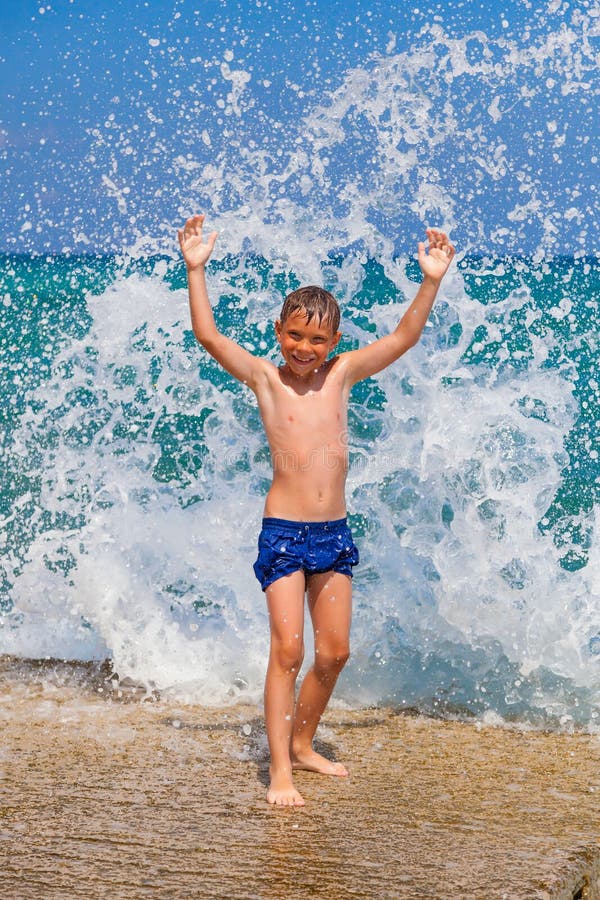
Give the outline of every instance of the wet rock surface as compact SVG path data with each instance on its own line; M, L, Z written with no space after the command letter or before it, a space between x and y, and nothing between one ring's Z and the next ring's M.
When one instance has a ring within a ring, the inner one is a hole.
M210 709L159 699L129 702L98 692L98 684L14 669L0 677L0 791L0 897L5 898L230 898L360 897L441 898L595 898L600 896L600 740L595 735L546 733L439 720L384 710L329 710L318 734L321 751L345 762L352 772L347 780L298 772L296 781L308 804L304 808L273 809L265 801L268 759L262 716L256 706Z

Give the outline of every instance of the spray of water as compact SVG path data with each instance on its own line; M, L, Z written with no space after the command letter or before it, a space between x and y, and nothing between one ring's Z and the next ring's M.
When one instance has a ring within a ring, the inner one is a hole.
M219 326L257 353L274 354L271 324L285 291L303 282L324 282L341 300L348 348L392 329L416 289L413 250L425 223L440 225L465 238L459 266L448 279L421 344L401 363L356 390L351 404L348 502L363 561L355 579L354 656L340 683L340 695L350 703L397 702L529 717L540 714L593 722L600 699L597 547L593 507L557 513L556 493L570 459L564 444L580 413L573 392L577 343L590 338L570 299L569 283L586 259L551 268L544 256L568 242L577 257L584 254L594 218L585 211L586 167L577 181L547 178L535 165L540 153L560 167L566 145L585 160L594 57L590 41L598 20L590 13L553 32L494 42L481 31L451 40L437 24L416 35L411 52L389 52L347 72L339 87L308 109L297 129L264 122L260 146L243 131L253 105L252 76L230 57L221 62L225 142L202 130L204 150L171 153L163 183L173 191L172 219L156 222L140 192L126 190L125 161L133 184L142 169L157 179L158 161L122 127L117 114L94 132L91 155L120 214L131 219L128 255L104 291L87 295L86 322L80 333L53 345L50 372L33 389L12 438L22 484L14 491L15 514L25 524L3 555L9 599L2 622L2 650L24 656L111 657L117 673L209 703L237 696L259 697L267 650L268 627L262 594L250 575L270 464L252 394L228 380L197 347L189 330L185 292L174 256L173 225L191 210L204 209L221 234L209 285ZM565 98L580 105L580 124L562 114ZM134 272L126 266L159 250L167 252ZM560 279L563 293L547 303L544 287ZM179 115L189 123L198 112L179 97ZM504 258L522 247L532 251L528 259ZM568 564L578 552L586 565Z

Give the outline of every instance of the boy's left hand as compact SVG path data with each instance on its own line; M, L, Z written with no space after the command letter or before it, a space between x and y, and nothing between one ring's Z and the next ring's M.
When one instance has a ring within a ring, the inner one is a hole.
M436 281L442 280L455 254L455 248L450 242L445 232L434 228L428 228L426 231L429 242L427 253L424 242L418 242L418 259L422 274Z

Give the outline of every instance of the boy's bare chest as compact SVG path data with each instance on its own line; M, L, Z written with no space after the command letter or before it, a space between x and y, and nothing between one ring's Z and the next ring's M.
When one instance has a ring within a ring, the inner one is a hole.
M331 423L337 421L341 418L341 399L319 397L309 394L299 398L294 398L293 402L283 402L277 411L281 425L291 431L298 429L309 430L316 427L321 431Z
M308 389L300 393L285 385L275 385L266 403L260 405L265 427L269 436L286 436L286 442L302 438L302 443L313 435L318 443L331 440L345 427L346 417L346 403L339 386L335 384L327 384L316 390Z

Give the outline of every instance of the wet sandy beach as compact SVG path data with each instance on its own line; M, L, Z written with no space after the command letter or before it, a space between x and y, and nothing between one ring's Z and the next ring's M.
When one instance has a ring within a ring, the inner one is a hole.
M308 804L300 809L273 809L266 804L267 753L261 710L251 706L214 709L139 698L134 691L117 698L83 668L28 668L5 659L0 666L0 721L3 734L0 755L0 897L5 898L260 898L345 897L456 898L595 898L600 896L600 738L583 734L552 734L438 720L386 710L329 711L318 734L322 751L344 761L352 771L350 779L334 779L298 772L298 785Z

